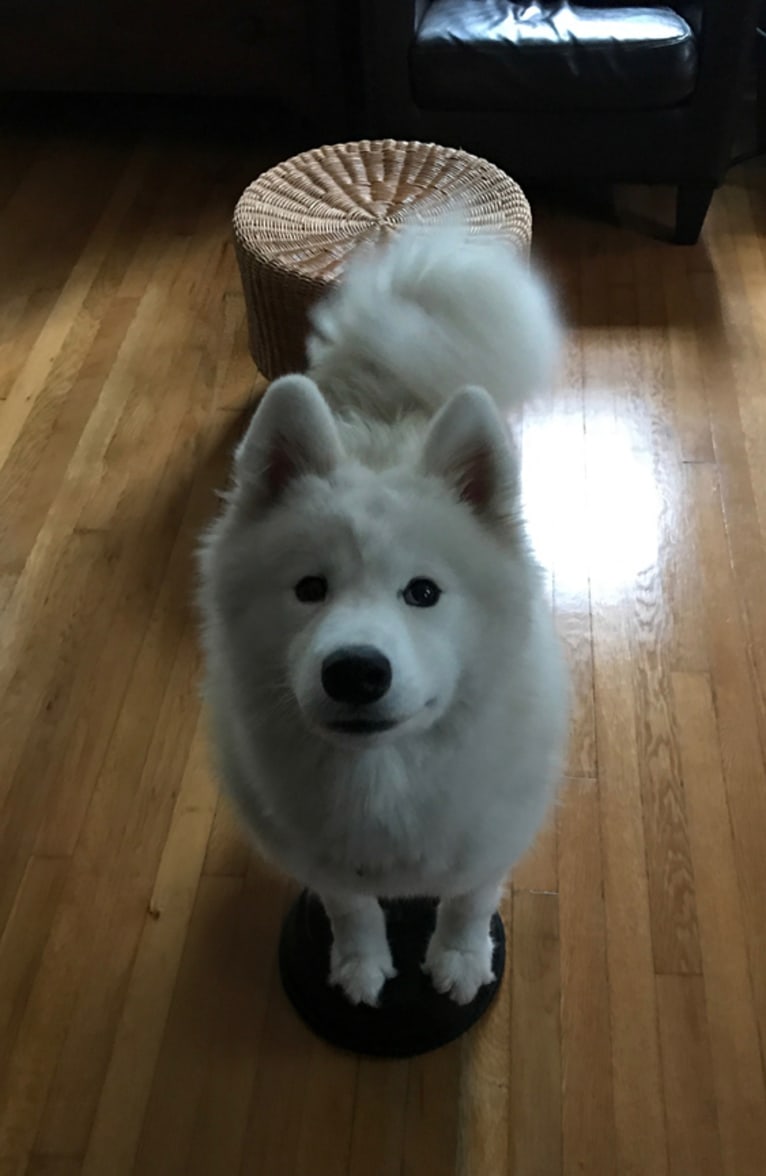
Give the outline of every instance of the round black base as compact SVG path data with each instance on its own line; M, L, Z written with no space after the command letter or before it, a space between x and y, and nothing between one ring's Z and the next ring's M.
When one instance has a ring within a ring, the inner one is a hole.
M495 912L492 922L494 980L483 987L469 1005L459 1005L450 998L436 992L421 966L434 925L437 905L434 900L416 899L381 902L386 914L388 937L398 975L384 986L379 1007L351 1004L338 987L331 987L328 981L332 935L329 920L319 898L305 890L291 907L283 924L279 950L280 973L284 990L301 1018L317 1035L336 1046L356 1053L385 1057L411 1057L438 1048L465 1033L487 1010L501 983L505 962L505 935L501 917Z

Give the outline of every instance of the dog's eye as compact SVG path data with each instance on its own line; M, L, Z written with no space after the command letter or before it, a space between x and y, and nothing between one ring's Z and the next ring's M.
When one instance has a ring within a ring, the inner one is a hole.
M415 578L408 584L403 593L403 599L409 606L420 608L430 608L437 604L441 595L441 590L432 580L425 578Z
M294 589L297 599L302 603L318 603L323 601L326 597L328 589L327 580L321 576L309 576L300 580Z

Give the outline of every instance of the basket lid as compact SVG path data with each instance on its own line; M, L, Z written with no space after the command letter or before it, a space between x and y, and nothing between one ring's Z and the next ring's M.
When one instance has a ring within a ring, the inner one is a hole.
M493 229L525 252L532 236L530 207L520 186L495 165L459 149L417 142L364 141L315 148L296 156L263 173L242 195L235 210L234 227L239 246L263 265L322 288L335 280L360 243L384 239L409 219L433 220L453 206L478 230Z

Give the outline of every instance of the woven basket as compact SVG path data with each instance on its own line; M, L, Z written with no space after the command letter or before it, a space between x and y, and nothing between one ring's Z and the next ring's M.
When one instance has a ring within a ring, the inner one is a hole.
M235 244L246 300L251 354L260 371L269 378L304 368L309 309L338 278L352 253L361 243L384 239L408 219L432 221L449 206L459 207L476 228L493 229L527 253L531 237L531 217L528 203L520 187L496 166L460 150L429 144L383 140L321 147L297 156L262 174L241 196L234 215Z

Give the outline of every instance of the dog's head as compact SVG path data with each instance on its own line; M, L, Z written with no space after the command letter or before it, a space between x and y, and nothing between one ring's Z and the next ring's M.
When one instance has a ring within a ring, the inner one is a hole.
M525 611L528 572L523 533L517 518L517 466L503 424L488 396L480 390L463 390L435 416L413 462L377 472L348 458L329 408L311 379L292 375L272 384L236 454L235 482L228 513L213 543L208 566L218 613L223 618L229 656L236 659L240 682L249 682L301 720L307 728L332 742L358 745L395 739L432 727L461 699L478 697L498 678L498 645L508 641L508 625Z

